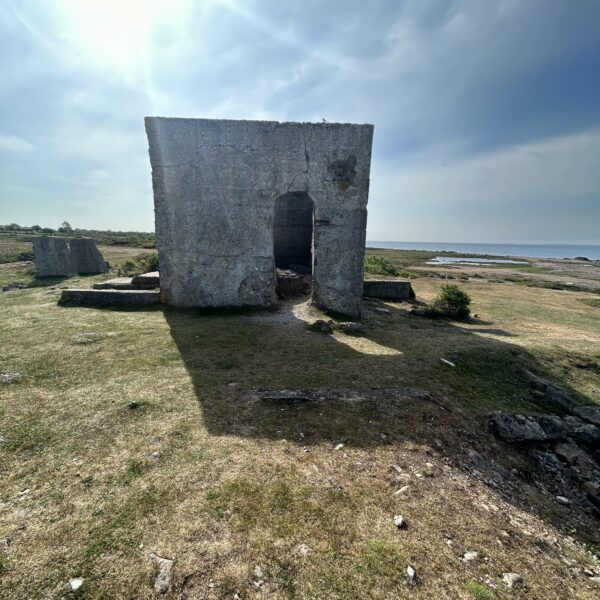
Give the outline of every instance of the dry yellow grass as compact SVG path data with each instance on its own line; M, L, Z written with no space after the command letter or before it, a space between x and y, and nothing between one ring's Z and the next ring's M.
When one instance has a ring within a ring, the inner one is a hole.
M483 415L492 408L535 409L522 368L533 368L560 381L588 400L598 396L598 374L573 366L583 355L598 363L600 352L598 309L578 301L591 295L471 281L463 285L472 296L479 322L457 325L409 317L405 306L389 303L390 316L368 314L365 338L307 333L301 315L286 317L273 313L201 313L193 310L133 312L57 307L56 290L39 287L0 295L0 370L21 373L20 381L0 386L1 410L0 598L68 597L70 577L84 577L81 598L152 598L155 564L147 557L151 551L175 560L172 598L363 598L474 598L476 581L495 598L597 598L600 588L582 572L599 567L583 543L599 545L597 522L577 510L558 506L544 492L517 476L498 490L474 474L466 452L473 447L493 462L527 475L532 467L525 457L486 434ZM358 401L331 400L293 404L264 402L245 392L254 388L353 389L424 388L432 399L391 395ZM441 282L421 278L414 283L419 299L432 298ZM500 577L509 570L523 575L525 586L509 592ZM416 587L406 585L405 570L410 563L420 578ZM409 528L399 531L392 523L395 514L403 514ZM100 334L88 344L74 341L84 331ZM477 550L480 559L468 564L461 559L467 550ZM457 362L455 370L442 365L440 356Z

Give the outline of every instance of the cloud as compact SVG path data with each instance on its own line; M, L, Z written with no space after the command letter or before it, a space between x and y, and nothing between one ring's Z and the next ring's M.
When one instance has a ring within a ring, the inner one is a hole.
M499 241L517 236L555 239L576 238L576 226L565 230L561 210L581 223L581 233L588 231L591 197L597 176L581 148L597 138L600 116L600 4L592 2L499 0L491 4L472 0L338 1L220 0L163 2L159 0L116 0L57 3L47 0L32 4L8 0L0 5L0 65L3 75L0 104L2 211L25 223L23 214L56 215L82 226L149 229L154 223L143 115L361 122L375 123L369 237L410 238L481 241L484 235ZM537 206L537 216L524 218L526 206ZM43 162L32 149L45 149Z
M9 152L27 152L33 150L34 146L26 140L20 137L13 135L5 135L0 133L0 152L4 151Z
M600 180L597 176L597 158L600 154L600 128L508 148L476 156L463 157L445 162L438 160L419 167L413 165L403 168L391 160L379 162L374 168L369 205L369 240L438 241L456 242L463 240L478 242L549 242L556 240L572 243L595 243L600 219Z

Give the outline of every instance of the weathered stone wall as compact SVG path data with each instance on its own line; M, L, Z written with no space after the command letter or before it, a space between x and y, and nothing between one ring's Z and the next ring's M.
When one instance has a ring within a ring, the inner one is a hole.
M160 263L162 301L179 306L212 306L269 305L275 301L275 284L273 238L275 198L291 192L306 192L314 202L314 214L313 299L319 306L355 316L359 316L362 293L366 219L373 127L369 125L321 123L290 123L146 117L154 191L157 245Z
M98 249L94 240L90 238L73 238L70 243L71 257L75 271L80 274L95 274L108 272L108 265L104 260L102 255Z
M72 263L70 250L64 238L44 236L33 238L33 250L35 263L38 277L69 277L76 273Z

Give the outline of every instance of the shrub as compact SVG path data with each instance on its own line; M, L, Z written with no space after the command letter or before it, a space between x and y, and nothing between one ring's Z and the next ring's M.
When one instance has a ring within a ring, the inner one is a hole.
M445 284L441 289L436 298L427 306L427 316L448 318L458 320L465 320L469 318L470 314L470 306L471 300L467 293L454 284Z
M133 258L127 259L119 266L118 271L119 276L125 276L130 277L144 273L159 270L158 255L155 253L144 253L146 254L141 254Z
M368 273L394 276L398 276L400 272L389 260L381 256L373 255L367 257L365 263L365 271Z

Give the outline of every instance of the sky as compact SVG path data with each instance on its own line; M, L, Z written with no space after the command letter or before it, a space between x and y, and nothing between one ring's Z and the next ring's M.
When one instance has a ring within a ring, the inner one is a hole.
M600 0L359 0L265 0L4 0L0 5L0 222L57 227L65 220L79 228L152 231L154 223L150 170L143 119L145 115L189 117L371 123L375 125L367 239L383 241L558 243L600 243Z

